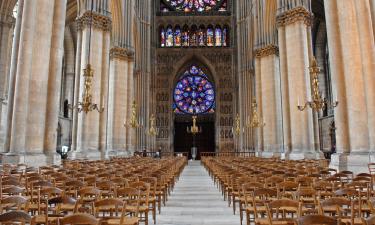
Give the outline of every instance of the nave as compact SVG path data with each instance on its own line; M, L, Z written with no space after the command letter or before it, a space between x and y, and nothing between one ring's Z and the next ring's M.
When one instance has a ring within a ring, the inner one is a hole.
M163 210L158 220L158 224L163 225L228 225L239 224L239 220L238 215L233 215L232 209L228 207L227 202L223 201L223 197L209 176L208 173L200 163L200 161L190 161L188 165L182 173L166 206Z

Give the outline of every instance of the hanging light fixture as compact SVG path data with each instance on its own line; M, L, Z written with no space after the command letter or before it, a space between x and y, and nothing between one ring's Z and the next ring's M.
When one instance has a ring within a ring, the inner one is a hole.
M93 0L91 2L90 20L89 27L89 43L88 47L87 64L83 74L84 80L84 89L82 97L82 102L78 102L78 104L74 106L70 106L71 109L77 109L78 113L83 112L87 113L95 110L101 113L104 111L104 107L101 107L97 104L92 102L92 93L93 79L94 71L93 71L90 63L91 43L92 24L93 22Z
M154 114L152 114L150 118L150 126L148 130L147 129L147 134L150 136L157 136L159 134L159 130L155 125L155 119L156 121Z
M137 128L142 127L142 125L138 122L137 115L137 110L136 112L137 106L136 101L134 100L131 107L131 115L129 123L124 122L124 127Z
M258 115L257 108L257 104L255 96L252 101L252 110L251 119L249 123L248 122L247 127L256 128L260 128L265 126L266 125L263 121L262 117L259 117Z
M317 62L314 56L311 63L311 66L309 67L311 78L312 76L312 94L311 101L307 101L302 105L300 105L298 98L298 103L297 107L299 111L304 111L307 107L311 108L314 112L318 112L327 108L333 108L337 107L339 103L337 99L332 103L331 103L326 99L323 97L319 89L319 81L318 77L321 70L317 63Z

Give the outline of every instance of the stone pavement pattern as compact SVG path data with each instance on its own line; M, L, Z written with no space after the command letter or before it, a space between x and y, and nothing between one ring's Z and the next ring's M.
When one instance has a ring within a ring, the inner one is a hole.
M233 215L232 207L228 207L228 203L224 201L220 191L216 187L203 166L200 165L200 161L189 161L189 165L184 170L171 195L168 200L166 207L162 207L162 213L157 216L157 225L236 225L240 224L240 219L239 214ZM150 224L153 223L150 216Z

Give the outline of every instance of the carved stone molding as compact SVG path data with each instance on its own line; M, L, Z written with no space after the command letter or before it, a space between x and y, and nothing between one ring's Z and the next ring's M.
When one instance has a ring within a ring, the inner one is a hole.
M291 24L292 24L298 21L303 21L307 26L311 26L313 21L313 14L303 7L297 7L278 15L276 19L277 27L285 26Z
M100 14L93 12L92 11L93 16L92 17L92 26L98 29L100 29L106 31L111 31L112 25L112 21L110 17ZM84 26L89 26L91 21L91 12L89 11L87 11L80 17L76 19L77 23L77 28L78 30L82 30Z
M118 47L114 47L110 49L110 58L116 58L124 60L134 60L134 56L135 54L133 50L125 48Z
M279 50L278 46L271 44L264 47L260 48L259 48L255 50L255 57L258 58L266 57L272 55L279 55Z

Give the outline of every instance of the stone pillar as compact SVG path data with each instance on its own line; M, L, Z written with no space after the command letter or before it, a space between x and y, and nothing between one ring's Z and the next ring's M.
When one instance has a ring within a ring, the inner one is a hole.
M133 78L133 72L131 70L134 58L134 51L125 48L115 47L110 50L110 63L108 109L107 142L107 151L116 151L118 155L122 155L126 154L125 150L128 150L129 143L127 138L130 127L124 127L124 121L128 122L130 116L131 102L134 95L133 93L134 87L131 86Z
M4 130L4 144L3 151L8 152L10 148L10 144L11 128L12 123L11 123L13 116L14 95L15 85L15 79L17 68L20 38L21 33L22 17L23 12L24 0L19 0L18 5L18 12L16 20L16 24L14 34L12 46L12 52L11 57L9 77L8 88L8 94L7 105L6 116L2 117L7 120L1 122L0 130Z
M297 7L281 13L277 17L277 24L279 31L280 60L283 116L284 144L284 148L287 154L290 158L294 158L315 157L315 147L313 118L311 109L309 108L302 112L297 109L298 98L301 104L310 99L311 93L311 85L309 71L309 45L308 30L311 25L311 21L312 15L305 7Z
M8 101L8 90L10 74L10 64L12 47L13 35L15 20L11 15L0 15L0 152L4 152L7 151L4 145L6 138L7 117Z
M76 145L76 149L81 155L93 158L100 158L103 151L106 147L106 140L107 114L108 108L107 104L108 92L109 55L110 47L110 31L112 26L111 17L93 11L91 19L91 12L86 10L77 20L78 30L82 43L78 44L81 47L79 56L77 53L77 58L80 57L80 63L77 68L76 72L76 76L82 76L79 79L79 86L77 91L78 95L75 98L74 106L82 101L82 97L84 90L84 78L82 77L83 71L88 63L91 64L94 74L92 86L92 102L105 109L101 114L95 111L87 113L81 112L73 119L73 129L74 133L73 140L77 139L73 146ZM91 38L90 35L90 24L92 18L91 31ZM88 53L90 49L90 57L88 60ZM76 126L78 130L74 131Z
M265 156L280 155L282 147L282 121L281 98L279 66L278 47L271 44L270 45L260 48L255 51L256 60L256 81L258 85L257 96L260 96L258 102L258 113L263 119L266 124L263 128L254 128L263 134L260 136L263 138L262 145L263 152L262 155Z
M375 95L374 90L375 80L374 76L375 68L375 55L374 36L372 31L371 12L371 7L369 1L363 1L349 0L344 2L339 0L325 0L325 9L332 76L333 89L339 102L339 106L335 110L337 149L337 154L333 155L332 161L332 165L341 169L346 169L363 172L367 171L367 163L372 156L368 154L375 150Z
M41 153L54 153L56 146L56 134L59 105L58 98L60 91L59 76L61 76L63 40L66 6L66 0L42 0L38 1L25 1L22 18L28 18L22 21L16 73L15 76L15 93L10 141L10 152L14 154L21 154L27 152L27 160L32 158L32 154L37 154L39 158ZM46 163L38 159L37 163ZM35 164L35 160L32 160L31 163Z

